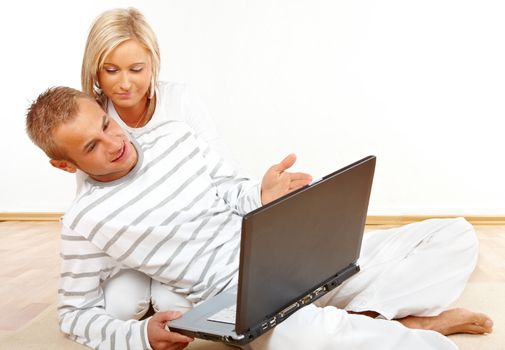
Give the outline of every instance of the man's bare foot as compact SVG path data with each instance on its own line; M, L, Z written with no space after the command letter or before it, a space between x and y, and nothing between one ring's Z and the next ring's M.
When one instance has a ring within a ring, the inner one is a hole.
M432 317L426 317L410 316L397 320L408 328L434 330L445 335L460 333L479 334L490 333L492 332L493 322L487 315L480 313L473 312L463 308L455 308L442 312L440 315Z

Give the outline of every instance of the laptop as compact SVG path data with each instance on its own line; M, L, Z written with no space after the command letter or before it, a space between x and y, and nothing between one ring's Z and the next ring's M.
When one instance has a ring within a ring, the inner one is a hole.
M368 156L251 212L243 217L242 225L238 285L199 304L180 318L169 322L168 327L172 331L194 337L236 345L245 345L283 321L296 311L323 296L359 271L357 263L361 247L376 160L376 156Z

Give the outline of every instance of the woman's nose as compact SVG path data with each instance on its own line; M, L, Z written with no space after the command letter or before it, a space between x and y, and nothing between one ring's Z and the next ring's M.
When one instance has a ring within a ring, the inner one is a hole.
M120 88L127 91L128 90L130 89L131 85L129 77L127 73L123 73L121 77L120 84Z

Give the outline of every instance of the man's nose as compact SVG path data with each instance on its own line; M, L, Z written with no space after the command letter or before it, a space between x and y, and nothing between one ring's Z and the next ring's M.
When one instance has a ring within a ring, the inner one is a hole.
M114 154L120 151L123 143L121 138L111 136L107 138L105 142L106 142L108 151L110 154Z

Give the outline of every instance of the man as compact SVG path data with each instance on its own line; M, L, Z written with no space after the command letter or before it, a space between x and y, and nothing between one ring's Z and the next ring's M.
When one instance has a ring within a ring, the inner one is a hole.
M195 304L236 284L241 215L309 183L312 177L303 173L286 172L296 159L291 155L267 171L261 184L238 175L181 122L163 123L147 131L138 130L128 135L88 96L76 90L61 87L47 90L30 107L27 117L27 131L33 141L48 155L53 166L71 173L79 169L89 175L83 187L62 220L66 232L62 237L62 270L59 294L60 329L77 341L93 348L182 349L193 339L165 330L165 323L181 314L172 312L159 312L145 320L120 320L107 313L103 285L123 269L134 269L160 282L171 292ZM392 348L455 349L454 345L442 335L460 332L481 333L491 332L492 322L487 316L462 309L444 310L461 292L476 262L477 248L475 235L470 225L462 219L434 220L397 229L366 234L360 261L363 271L314 305L305 307L273 330L250 344L256 349L323 349L332 348L387 349Z

